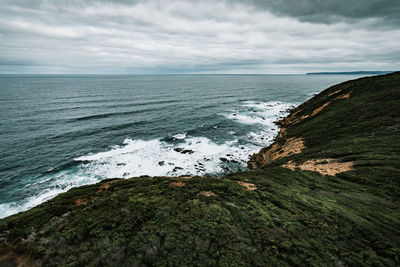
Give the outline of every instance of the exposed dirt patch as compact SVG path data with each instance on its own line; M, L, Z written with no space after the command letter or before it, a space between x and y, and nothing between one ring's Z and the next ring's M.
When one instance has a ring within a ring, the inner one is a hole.
M203 191L198 194L199 195L207 197L216 197L217 195L211 191Z
M329 94L328 96L331 96L336 94L342 91L341 90L341 89L337 90L336 91Z
M302 138L297 138L293 137L286 140L286 142L280 147L276 144L274 144L271 148L270 154L269 156L271 160L273 160L286 157L290 155L297 154L301 153L301 152L305 147L304 142Z
M94 196L88 196L90 197L79 198L74 201L74 205L76 206L87 205L89 202L94 201L95 201L99 198Z
M281 126L282 126L281 130L290 125L298 123L304 116L298 117L297 114L302 110L300 109L288 117L284 118L281 122ZM307 114L306 116L308 116Z
M96 192L99 193L105 191L107 191L109 189L110 185L107 183L100 185L99 190Z
M330 104L331 104L331 101L328 101L321 106L317 108L310 114L303 115L298 117L298 113L302 111L302 109L298 110L288 117L284 118L281 122L282 128L280 133L281 136L285 135L285 133L282 129L284 129L284 127L288 127L290 125L296 124L301 121L305 119L316 115ZM332 100L348 99L351 95L352 91L349 92L338 96ZM341 89L338 90L329 94L328 96L331 96L337 94L341 92Z
M331 103L330 101L323 104L323 105L315 109L310 116L315 116L317 114L329 105Z
M287 139L283 145L279 145L275 143L268 148L261 149L259 153L253 154L248 162L248 167L251 169L256 169L271 161L289 156L295 154L299 154L305 148L304 143L302 138L292 138ZM302 111L302 109L299 109L289 116L280 121L281 130L278 134L278 138L286 138L284 137L287 133L287 128L307 118L315 116L323 110L328 106L335 100L346 99L350 98L352 91L340 95L325 103L319 107L313 110L311 114L308 114L299 116L298 113ZM337 94L343 90L338 90L328 95L330 96Z
M339 100L340 99L346 99L350 98L350 96L352 92L353 91L351 91L347 93L339 96L336 98L334 98Z
M295 162L291 161L288 162L282 165L282 167L288 168L292 170L292 171L298 168L302 170L316 171L323 175L327 175L334 176L338 173L354 170L353 165L355 164L352 162L337 162L336 160L327 158L329 159L321 159L309 160L301 164L296 164Z
M252 155L250 160L248 163L248 167L251 169L256 169L261 166L262 166L268 162L278 159L286 157L292 155L301 153L301 152L305 147L303 139L301 137L297 138L293 136L292 138L288 138L284 144L280 146L280 145L276 143L272 145L267 149L263 149L258 153Z
M180 188L185 186L185 183L184 183L180 181L175 181L177 182L172 182L171 181L170 186L175 187L179 187Z
M256 185L251 183L249 183L238 181L237 183L242 186L246 188L249 191L253 191L257 189Z
M303 115L299 120L299 121L303 119L311 116L311 117L316 115L317 114L325 108L330 104L331 104L331 101L328 101L321 106L317 108L313 111L311 115ZM346 99L350 98L350 93L351 95L352 91L349 92L341 95L333 99L334 100ZM338 90L334 92L328 95L330 96L340 92L342 90Z

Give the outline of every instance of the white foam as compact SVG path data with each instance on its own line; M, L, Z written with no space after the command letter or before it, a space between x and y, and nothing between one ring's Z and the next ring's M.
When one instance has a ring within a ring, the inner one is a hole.
M134 177L143 175L156 176L202 175L222 173L221 157L227 158L237 161L244 168L247 158L252 149L248 147L244 149L239 148L236 141L232 141L218 144L207 138L203 137L188 137L177 148L175 145L164 142L159 139L147 140L139 140L125 139L124 145L114 148L109 151L81 157L74 159L77 161L89 162L81 165L82 174L104 177L102 178L121 177Z
M266 125L271 125L272 121L269 119L261 116L249 115L233 113L226 116L227 118L246 124L254 124L256 123Z
M160 139L144 140L134 140L127 137L122 144L113 146L107 151L78 157L73 160L81 163L77 169L72 169L49 174L33 184L27 185L26 191L41 193L27 198L24 202L4 203L0 204L0 218L27 210L54 197L59 194L68 190L72 187L95 183L106 178L136 177L144 175L155 176L207 175L219 174L226 170L226 167L246 168L249 155L258 152L260 148L269 145L279 129L272 123L280 116L284 116L286 111L291 105L286 103L276 102L269 102L263 103L248 101L243 106L224 115L228 118L244 124L260 124L259 130L251 132L241 138L248 142L244 145L240 145L238 140L218 143L205 137L195 137L189 136L185 133L176 134L172 137L180 141L179 145L166 142ZM231 130L230 135L236 133ZM216 124L213 128L217 128Z
M291 105L287 103L277 102L267 102L259 103L252 101L247 101L240 109L234 110L230 113L225 115L227 118L246 124L259 124L271 127L273 126L273 122L276 120L279 115L283 115L285 110L291 107Z
M176 139L181 140L186 138L186 133L179 133L181 134L177 134L173 136L172 137Z
M257 132L251 132L244 138L249 142L258 146L263 147L269 145L278 132L278 126L273 123L279 118L287 115L287 111L292 105L288 103L276 102L264 102L246 101L243 106L235 110L231 110L228 114L225 114L226 117L240 123L247 124L259 125L261 126Z
M172 136L183 141L178 147L173 144L165 142L159 139L147 140L134 140L127 138L121 146L116 146L108 151L80 157L74 160L85 162L81 167L80 173L85 176L92 176L104 178L121 177L134 177L143 175L160 176L200 175L221 173L225 167L219 158L226 158L231 161L238 162L239 167L245 167L249 155L256 152L262 147L271 143L279 128L273 124L279 115L284 115L290 104L278 102L272 102L260 103L249 101L240 108L225 116L239 122L254 124L258 124L262 126L258 132L250 132L245 138L250 142L243 147L239 145L237 140L223 143L217 143L205 137L189 137L184 133Z

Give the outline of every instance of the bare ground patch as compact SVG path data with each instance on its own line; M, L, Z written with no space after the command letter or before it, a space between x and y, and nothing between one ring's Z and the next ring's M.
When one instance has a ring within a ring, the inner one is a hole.
M329 101L325 103L321 106L317 108L310 114L300 116L296 115L303 110L301 109L298 110L290 116L284 119L283 120L283 125L287 127L290 125L293 125L309 117L312 117L316 115L330 104L334 100L346 99L350 98L352 91L349 92L336 97L330 101ZM328 96L331 96L337 94L341 92L341 89L338 90L329 94ZM284 132L282 132L282 135L284 135Z
M185 186L185 183L181 181L174 181L176 182L172 182L171 181L170 186L174 187L178 187L180 188Z
M100 186L97 192L95 193L101 193L99 192L107 191L109 189L110 185L107 183L101 185Z
M301 153L301 152L305 147L303 139L300 137L293 137L287 139L284 144L280 146L280 145L276 143L272 145L269 149L265 150L261 150L259 153L253 154L248 164L250 169L254 169L267 163L274 160L286 157L292 155Z
M352 92L351 90L350 92L349 92L345 94L343 94L339 96L336 98L334 99L346 99L350 98L350 96Z
M310 116L314 116L324 109L325 108L332 102L330 101L327 102L321 106L315 109ZM352 91L349 92L341 95L333 99L334 100L346 99L350 98ZM335 92L329 95L329 96L337 93L341 91L342 90L339 90ZM305 116L302 116L302 120L303 118ZM308 117L307 114L306 117Z
M199 195L207 197L215 197L217 196L214 192L210 191L203 191L198 194Z
M300 137L298 138L294 137L286 140L286 142L281 146L280 147L276 144L273 145L268 156L271 160L275 160L281 158L287 157L287 156L301 153L301 152L305 147L303 139Z
M90 197L79 198L74 201L74 205L77 206L86 205L90 202L95 201L99 198L94 196L88 196Z
M237 183L242 186L246 188L249 191L253 191L257 189L256 185L251 183L244 182L238 181Z
M300 137L292 137L287 139L283 145L275 143L268 148L261 149L259 153L253 154L248 162L248 167L251 169L256 169L271 161L282 158L292 155L301 153L305 147L303 139ZM319 113L332 103L335 100L346 99L350 98L352 91L348 92L335 97L331 100L316 108L309 114L299 116L298 114L303 110L299 109L289 116L284 119L280 121L281 128L278 137L285 139L284 137L287 133L287 128L294 125L307 118L316 116ZM340 94L342 90L338 90L328 95L330 96L333 95ZM311 168L311 165L308 167Z
M339 90L337 90L329 94L328 96L331 96L336 94L342 91L341 90L340 88Z
M330 101L323 104L323 105L315 109L310 116L315 116L317 114L330 104L331 103Z
M298 164L292 161L290 161L282 165L282 167L288 168L292 170L293 171L297 168L304 170L314 171L318 172L322 175L327 175L334 176L338 173L354 170L353 165L355 164L352 162L338 162L334 159L328 159L330 158L326 159L321 159L309 160L301 164Z

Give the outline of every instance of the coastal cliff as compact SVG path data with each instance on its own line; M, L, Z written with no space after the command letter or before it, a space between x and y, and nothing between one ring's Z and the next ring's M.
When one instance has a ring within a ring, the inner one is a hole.
M353 80L329 88L292 110L287 117L278 122L281 130L272 145L253 155L248 163L250 170L221 177L142 177L127 179L107 179L98 184L75 188L28 211L0 220L0 266L127 266L170 265L226 266L249 265L255 266L276 265L372 265L399 266L400 259L400 72L390 74Z

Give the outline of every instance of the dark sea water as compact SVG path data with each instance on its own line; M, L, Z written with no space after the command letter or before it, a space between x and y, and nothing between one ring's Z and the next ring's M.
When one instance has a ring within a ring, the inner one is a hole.
M348 75L186 75L101 76L95 75L28 76L1 75L0 80L0 217L4 217L37 205L75 186L94 183L106 178L148 175L156 176L203 175L219 175L245 168L249 155L270 144L279 129L273 122L286 115L287 109L303 102L314 94L330 86L357 77Z

